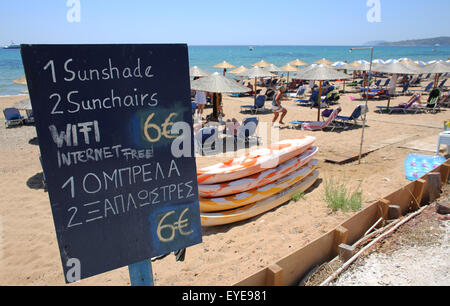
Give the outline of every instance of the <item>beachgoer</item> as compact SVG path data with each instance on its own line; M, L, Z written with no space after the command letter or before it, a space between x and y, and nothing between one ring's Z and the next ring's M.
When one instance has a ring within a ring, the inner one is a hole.
M237 136L238 134L239 129L241 125L240 124L235 118L232 118L232 120L228 119L226 125L226 127L230 135Z
M272 105L272 109L274 113L274 117L272 123L273 124L275 123L279 116L280 111L282 114L280 118L279 123L283 125L285 124L283 120L287 113L287 110L281 106L281 101L283 97L284 92L286 92L286 87L284 86L280 86L276 92L273 98Z
M310 90L311 88L311 93L313 90L315 85L315 81L314 80L310 80L309 85Z
M206 105L207 100L206 96L206 92L202 91L196 91L195 96L195 102L197 105L197 114L201 117L202 117L205 105Z
M390 96L394 96L396 92L397 82L397 78L398 78L397 74L393 74L393 75L389 84L389 94Z

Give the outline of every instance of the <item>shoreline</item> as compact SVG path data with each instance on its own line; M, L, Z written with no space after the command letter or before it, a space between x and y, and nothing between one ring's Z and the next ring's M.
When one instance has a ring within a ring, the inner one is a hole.
M13 95L0 95L0 98L6 98L17 97L24 96L28 96L28 94L24 94L20 93L21 94Z

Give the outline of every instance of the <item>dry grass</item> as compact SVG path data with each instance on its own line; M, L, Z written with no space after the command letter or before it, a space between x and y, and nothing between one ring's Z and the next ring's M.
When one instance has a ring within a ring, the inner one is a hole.
M322 264L318 269L309 279L305 284L305 286L317 286L319 285L325 280L333 273L340 268L343 264L342 260L337 259L336 260Z

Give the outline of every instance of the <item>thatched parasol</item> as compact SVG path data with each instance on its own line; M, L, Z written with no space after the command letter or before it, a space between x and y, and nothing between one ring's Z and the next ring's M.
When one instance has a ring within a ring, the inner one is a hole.
M13 81L16 84L23 85L27 85L26 79L25 76L22 77Z
M190 77L205 77L210 75L211 74L197 66L192 66L194 67L190 68Z
M225 76L226 70L226 69L235 68L237 67L225 61L222 62L213 66L213 68L219 68L224 69L223 72L223 76Z
M253 67L257 67L264 68L270 66L268 65L272 65L271 64L263 60L260 61L254 64L252 64Z
M297 59L295 60L288 63L288 64L292 66L307 66L309 65L305 62L299 59Z
M330 80L341 80L351 78L348 75L338 71L325 65L312 65L298 72L294 73L293 78L304 80L310 80L319 81L318 109L318 114L317 121L321 120L320 119L321 99L322 87L323 81Z
M274 77L275 75L262 68L256 66L252 68L247 70L240 74L242 76L244 76L250 78L254 78L254 84L255 82L254 91L254 97L256 100L256 92L257 82L257 78L266 77Z

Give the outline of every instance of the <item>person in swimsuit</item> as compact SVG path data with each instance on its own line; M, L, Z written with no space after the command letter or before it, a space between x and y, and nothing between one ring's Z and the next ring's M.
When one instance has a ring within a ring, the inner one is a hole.
M286 92L286 87L284 86L280 86L282 87L279 87L275 94L274 93L272 104L272 110L274 114L274 118L273 119L272 124L274 124L278 118L280 112L282 113L280 118L279 123L283 125L285 124L283 120L287 113L287 110L283 107L281 106L281 102L284 92Z

